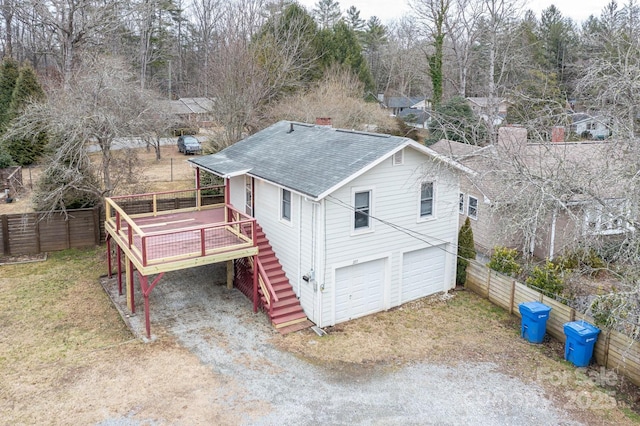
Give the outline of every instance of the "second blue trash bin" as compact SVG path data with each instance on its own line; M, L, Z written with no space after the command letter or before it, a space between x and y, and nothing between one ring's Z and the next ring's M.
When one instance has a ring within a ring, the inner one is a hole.
M566 337L565 348L565 360L572 362L576 367L587 367L590 363L593 353L593 351L600 329L587 322L580 321L569 322L564 324L564 332Z
M532 343L542 343L546 332L546 323L549 317L550 307L539 302L527 302L519 304L519 310L522 316L521 329L521 336Z

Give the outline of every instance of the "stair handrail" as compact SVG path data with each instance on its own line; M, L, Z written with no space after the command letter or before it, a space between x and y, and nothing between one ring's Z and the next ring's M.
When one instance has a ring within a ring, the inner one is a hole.
M278 298L268 277L259 258L257 258L257 262L258 270L259 273L263 278L265 286L269 294L269 299L275 301L275 302L279 301L279 298Z

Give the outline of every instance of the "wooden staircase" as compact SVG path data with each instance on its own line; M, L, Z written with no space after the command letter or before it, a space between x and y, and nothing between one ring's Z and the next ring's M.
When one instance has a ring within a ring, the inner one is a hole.
M259 283L258 287L259 307L263 308L268 315L274 327L282 334L307 328L313 325L307 318L293 289L270 243L261 227L256 224L256 237L259 250L258 259L258 273ZM248 298L253 299L252 278L252 271L253 265L251 260L243 259L237 262L236 285Z

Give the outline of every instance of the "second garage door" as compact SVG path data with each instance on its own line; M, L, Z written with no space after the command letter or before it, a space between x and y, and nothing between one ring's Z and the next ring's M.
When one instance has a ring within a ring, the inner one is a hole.
M379 311L383 309L383 293L385 278L385 259L373 260L346 267L336 269L335 274L335 322L338 323Z
M401 304L415 299L433 294L444 290L445 255L444 246L436 246L409 252L403 254L402 271L402 281Z

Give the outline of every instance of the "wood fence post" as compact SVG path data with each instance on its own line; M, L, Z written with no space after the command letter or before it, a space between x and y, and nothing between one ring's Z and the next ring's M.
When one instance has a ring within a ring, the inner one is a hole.
M0 215L2 227L3 247L3 254L6 255L10 255L11 253L10 249L9 232L8 216L6 215Z
M509 309L509 313L512 314L513 314L514 308L513 304L514 304L515 289L516 285L516 281L514 279L512 282L511 289L510 300Z
M71 248L71 238L70 221L68 216L65 220L66 231L67 243L67 248Z
M490 295L491 277L491 269L488 269L487 267L487 283L486 298L490 300Z
M40 253L41 251L41 238L39 224L41 219L40 215L36 213L37 214L34 214L35 225L34 229L36 246L36 253Z
M99 212L100 208L100 205L99 205L93 208L93 217L94 235L94 239L95 245L99 245L101 241L100 222L100 216Z
M608 356L610 343L611 329L607 329L605 335L604 344L604 348L603 361L602 363L604 367L608 368Z
M571 322L575 321L575 309L573 308L570 309L569 322Z

